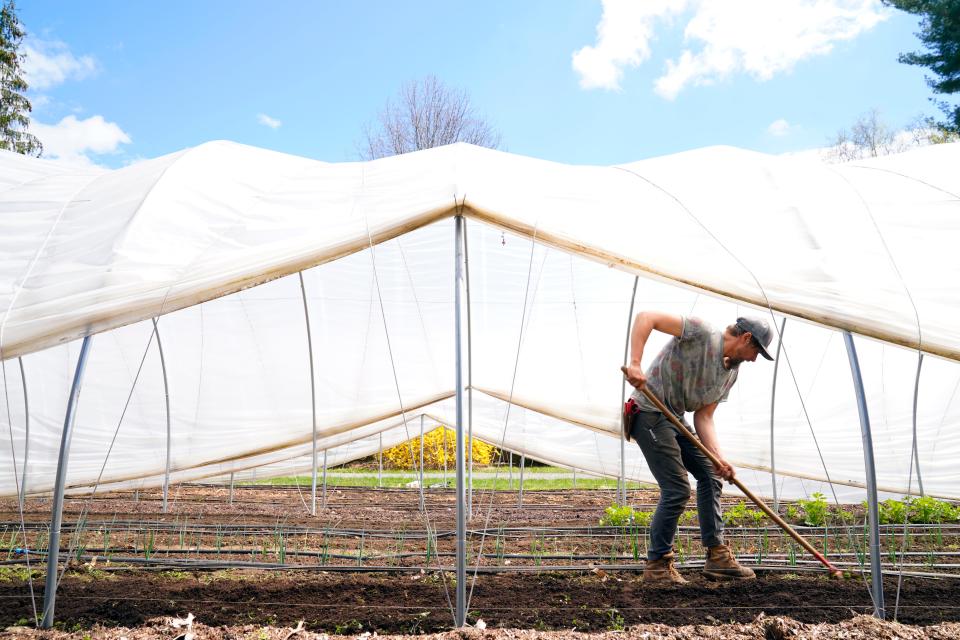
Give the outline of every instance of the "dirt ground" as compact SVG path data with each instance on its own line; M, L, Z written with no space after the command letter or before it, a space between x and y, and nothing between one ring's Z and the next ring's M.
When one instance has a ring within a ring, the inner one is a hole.
M377 635L364 632L348 636L337 636L283 627L259 627L255 625L212 627L194 621L189 628L175 625L170 618L151 620L148 624L132 629L99 626L85 632L39 631L19 627L0 631L0 638L40 640L105 640L109 639L144 640L179 638L186 640L292 640L329 640L333 638L363 638L377 637L387 640L407 640L415 637L421 640L729 640L940 640L954 640L960 636L960 625L953 623L918 628L881 620L868 616L860 616L837 624L804 624L788 618L762 617L748 624L704 625L673 627L662 625L640 625L613 632L586 633L573 630L551 631L512 629L467 629L427 635Z
M579 637L578 632L645 638L863 638L960 637L960 583L954 580L904 578L896 618L913 629L861 617L874 610L866 584L859 576L838 583L811 572L768 572L749 582L716 583L705 580L693 569L685 570L691 585L654 589L641 584L638 561L630 571L590 570L585 559L582 571L560 571L547 566L532 566L529 553L513 567L525 571L478 575L471 583L468 623L483 622L487 630L467 633L468 638L524 638ZM284 638L304 620L297 638L320 634L353 636L438 633L451 629L452 574L411 569L372 572L340 566L338 570L141 568L112 565L101 557L100 563L74 562L59 586L56 612L57 630L42 637L115 638L185 637L188 630L196 638ZM84 514L90 531L106 522L147 524L202 523L209 531L196 537L194 550L214 544L212 526L236 537L217 557L230 558L228 546L258 545L274 538L262 533L254 542L245 541L252 530L276 527L307 527L311 530L412 531L423 525L417 512L418 491L330 490L327 506L313 518L305 509L302 492L276 489L238 489L231 505L223 488L180 488L169 514L160 514L158 494L107 494L91 502L80 498L66 503L65 523L75 522ZM613 498L610 491L528 493L521 508L516 493L476 494L472 527L590 528ZM8 555L7 565L0 566L0 629L7 629L0 637L40 637L40 632L22 628L34 619L29 586ZM431 527L442 529L453 525L455 505L450 491L427 495ZM109 540L116 554L143 554L144 533L133 529L125 536L116 529ZM43 500L29 500L24 520L39 523L49 517L49 504ZM165 546L174 557L177 526L157 534L155 555ZM0 517L9 527L15 520L16 504L0 500ZM653 504L657 492L631 492L631 504ZM377 548L361 547L362 554L385 552L398 542L386 537ZM887 608L892 613L898 583L886 580ZM190 630L171 626L171 620L191 614L196 617ZM529 551L540 542L529 535L512 543ZM33 592L42 606L42 576L34 574ZM101 535L84 543L92 547L104 542ZM562 539L563 544L586 544L580 538ZM317 545L315 533L298 535ZM461 632L436 637L461 638Z
M294 626L303 619L309 631L332 633L416 634L450 629L452 618L447 598L454 598L451 574L230 571L213 572L148 572L142 570L119 573L68 573L58 591L56 617L61 629L88 628L95 624L134 628L158 617L192 615L207 626ZM869 594L860 580L830 581L821 576L762 575L752 582L714 583L690 572L691 585L656 589L645 586L635 572L588 572L583 574L547 572L477 576L470 603L469 622L481 619L491 628L576 629L584 631L610 631L648 622L676 626L695 624L748 623L760 615L787 616L804 623L839 622L873 610ZM954 582L906 578L901 590L898 619L905 624L927 625L960 620L960 591ZM28 584L11 579L0 584L0 629L33 620ZM885 586L891 611L897 582L890 579ZM40 600L43 586L35 581L34 592Z

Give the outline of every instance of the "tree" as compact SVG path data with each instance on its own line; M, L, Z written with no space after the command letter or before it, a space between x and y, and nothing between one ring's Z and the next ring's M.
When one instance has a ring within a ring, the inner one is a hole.
M35 136L26 131L29 124L29 114L33 108L24 94L28 87L21 68L24 56L18 50L25 34L16 15L16 8L13 0L6 0L0 10L0 148L28 155L39 156L42 152L42 144Z
M359 151L362 158L368 160L460 142L464 142L495 149L500 145L500 134L476 112L466 91L448 87L434 76L428 76L423 79L403 84L395 102L389 100L379 114L376 128L365 127L365 140Z
M831 141L826 153L827 159L839 162L843 162L881 156L904 151L910 148L924 144L922 137L922 128L916 126L900 131L894 129L882 120L877 108L859 116L849 130L841 129Z
M28 87L21 68L24 56L19 51L20 45L25 34L16 15L16 8L13 0L6 0L0 10L0 148L38 157L42 152L42 144L35 136L26 131L32 106L24 94Z
M950 96L960 92L960 0L883 0L887 4L914 15L921 16L920 31L916 34L925 47L925 51L899 54L899 62L926 67L934 73L933 77L927 75L927 82L935 94ZM946 114L946 120L936 124L943 132L956 134L960 133L960 104L952 105L946 101L930 98Z

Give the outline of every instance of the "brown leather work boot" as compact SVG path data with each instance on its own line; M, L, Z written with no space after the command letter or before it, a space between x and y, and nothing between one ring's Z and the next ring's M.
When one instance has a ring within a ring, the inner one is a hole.
M741 566L734 557L728 545L709 546L703 572L706 577L719 580L752 579L756 577L754 572L749 568Z
M686 584L688 581L684 579L673 565L675 554L671 551L666 554L657 560L647 560L644 569L642 580L645 584L661 585L676 584Z

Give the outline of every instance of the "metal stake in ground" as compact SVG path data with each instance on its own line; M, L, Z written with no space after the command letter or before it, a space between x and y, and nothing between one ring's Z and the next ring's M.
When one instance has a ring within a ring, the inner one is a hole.
M805 539L775 512L734 477L729 481L736 486L772 520L798 543L825 566L829 570L831 578L840 579L844 577L843 572L832 564ZM721 466L719 459L692 433L681 422L646 386L640 390L671 422L674 426L711 460L717 467Z

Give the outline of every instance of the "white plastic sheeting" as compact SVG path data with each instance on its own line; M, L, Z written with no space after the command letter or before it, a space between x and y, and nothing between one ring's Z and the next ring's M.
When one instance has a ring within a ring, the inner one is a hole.
M895 493L918 487L911 470L911 413L918 348L943 357L924 359L917 421L920 465L926 493L960 498L956 467L960 336L955 321L960 263L951 252L960 239L960 145L943 145L858 165L826 166L730 149L709 149L613 168L564 166L461 145L368 163L326 164L227 143L214 143L114 172L83 172L0 153L0 311L0 346L4 360L0 493L14 494L22 477L31 493L52 488L65 406L81 335L95 332L70 457L68 487L141 486L162 484L167 451L165 395L169 392L171 473L176 482L258 467L283 473L310 452L313 433L306 329L297 270L303 270L311 323L319 445L341 461L369 454L373 433L395 442L403 419L413 436L422 413L453 423L453 212L468 216L474 430L478 437L543 460L612 476L619 474L620 371L635 272L655 279L641 278L635 308L699 315L721 328L741 313L762 313L779 326L780 312L818 322L788 321L776 395L774 448L783 496L804 495L828 478L854 491L864 478L856 403L838 326L881 340L858 340L873 425L880 487ZM717 412L721 442L752 490L769 495L771 363L746 364L730 400ZM627 476L650 480L635 445L629 444ZM169 386L165 389L151 318L158 316ZM29 402L29 437L17 356L22 358Z

